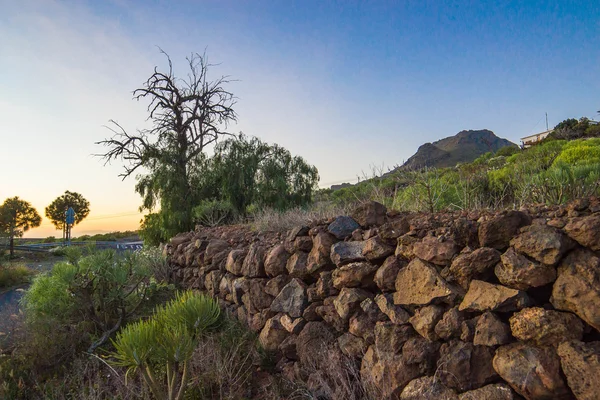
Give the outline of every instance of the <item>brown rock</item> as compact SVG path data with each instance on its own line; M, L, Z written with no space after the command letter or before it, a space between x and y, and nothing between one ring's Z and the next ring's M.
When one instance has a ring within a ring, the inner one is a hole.
M445 312L441 320L436 324L435 329L435 333L440 339L447 340L454 338L459 338L461 334L461 325L464 320L462 313L458 311L458 307L454 307Z
M335 243L336 239L333 235L327 232L318 232L312 240L313 242L312 248L308 256L308 269L312 274L322 268L333 264L330 257L331 247Z
M509 326L501 321L499 317L495 314L493 312L487 311L477 319L473 340L473 345L494 346L503 345L509 343L511 340L511 336Z
M508 288L501 285L497 285L477 280L473 280L470 285L468 291L459 307L459 311L494 311L505 312L518 310L527 306L530 302L526 293L518 290Z
M410 316L406 310L399 306L394 304L392 294L380 294L375 297L375 302L383 313L388 316L392 323L400 325L408 323Z
M394 254L395 248L387 244L384 240L377 236L375 236L365 241L363 249L363 255L368 261L375 262L383 259L390 255Z
M440 351L440 357L438 361L438 375L440 380L445 386L456 389L460 392L479 388L497 379L497 375L492 366L492 360L494 356L494 350L485 346L476 346L471 343L467 343L460 341L452 341L441 345Z
M553 399L560 400L573 398L561 375L560 359L552 347L541 348L518 342L498 348L493 361L493 366L497 373L518 393L528 399Z
M416 237L415 237L410 234L406 234L399 237L397 241L397 245L395 255L400 256L406 259L411 260L415 257L413 249L414 249L414 245L421 241Z
M243 262L242 270L242 274L247 277L252 278L266 277L264 266L265 254L265 250L263 246L256 242L251 244L249 248L248 253Z
M270 307L273 300L273 297L269 295L264 291L264 287L267 281L263 279L247 279L247 288L246 292L242 296L242 301L249 313L255 313Z
M300 333L306 322L302 317L298 318L293 318L286 314L281 317L280 321L285 330L292 334L296 334Z
M362 358L368 347L363 339L359 337L353 335L349 333L345 333L338 337L337 342L339 346L342 353L350 357L357 358Z
M360 304L360 310L349 319L349 332L364 339L369 345L374 343L374 329L377 322L386 320L386 316L381 312L376 304L369 298L365 298Z
M526 290L532 287L536 287L543 286L552 282L556 279L556 269L552 266L541 264L535 261L532 261L523 255L518 253L511 247L501 257L501 262L495 267L495 273L502 284L517 289Z
M500 260L500 253L495 249L486 247L482 247L473 251L459 254L453 261L449 270L449 275L464 288L467 289L470 281L474 279L484 280L491 276L493 272L493 268Z
M405 364L416 366L421 375L430 375L434 373L439 356L440 342L431 342L418 335L407 339L402 348L402 359Z
M309 252L311 251L313 246L313 242L311 238L307 236L300 236L295 239L292 243L291 248L291 252L301 251L305 252Z
M264 327L261 332L259 336L259 341L261 345L265 350L269 351L273 351L277 350L279 346L283 341L289 334L282 326L280 320L281 316L276 316L267 320Z
M461 323L460 340L467 342L473 342L476 328L479 316L469 319L465 320Z
M383 225L386 221L387 216L386 215L387 211L386 207L382 204L374 201L369 201L358 206L352 213L352 218L360 225L365 228L375 225Z
M349 319L352 313L358 309L362 301L370 296L370 293L362 289L354 288L343 288L333 302L333 304L337 312L342 319L347 320Z
M267 275L271 277L275 277L285 273L286 271L286 265L289 258L289 253L285 249L284 245L280 244L272 248L267 254L264 264L264 268Z
M226 262L225 269L232 274L239 276L242 275L242 269L243 263L247 253L245 250L240 249L236 249L229 252Z
M212 296L216 296L218 292L219 286L221 280L224 275L224 273L218 270L215 270L208 273L205 278L205 288Z
M490 384L479 389L474 390L465 392L459 395L458 400L517 400L518 398L510 387L510 386L504 383L498 383L494 384Z
M298 336L296 348L298 357L301 362L304 366L310 366L319 369L327 362L327 356L328 350L335 341L334 335L332 333L323 322L308 322Z
M458 293L443 280L435 268L429 264L418 259L414 259L404 268L399 271L396 281L396 288L397 292L394 295L394 303L401 305L426 305L435 302L441 302L452 303Z
M600 213L584 217L571 219L568 224L564 228L565 232L573 239L582 245L596 251L600 250L600 235L597 234L600 232Z
M362 251L364 246L364 242L356 242L340 242L336 243L331 247L330 258L338 267L350 263L360 261L365 261Z
M296 252L287 260L286 268L290 275L297 278L304 279L311 275L310 274L307 268L307 262L308 254L304 252Z
M568 341L561 344L558 348L558 353L563 371L566 376L568 384L578 400L588 400L597 399L600 393L600 342L595 342L585 343L578 341Z
M316 314L330 326L339 332L344 332L348 330L348 326L349 318L345 319L340 316L337 311L333 303L337 297L330 297L326 298L322 305L315 309Z
M558 270L558 277L553 287L552 296L550 300L552 304L556 309L574 312L582 319L597 330L600 331L600 258L590 251L583 249L578 249L570 253L561 263Z
M430 376L415 379L408 383L401 393L400 398L402 400L459 400L455 390L445 387L436 377Z
M388 352L378 352L374 346L370 346L362 359L361 370L361 376L363 383L368 386L372 385L377 388L382 398L396 398L410 381L422 375L418 365L416 364L407 364L401 355Z
M340 289L344 287L349 287L368 286L373 281L373 277L378 268L378 267L367 262L354 262L342 266L334 270L332 275L333 285L336 289Z
M415 331L428 340L433 341L438 339L438 338L435 332L435 327L442 317L444 313L443 307L435 305L431 305L423 307L416 310L414 314L409 320Z
M517 211L509 211L509 212L497 215L490 219L480 224L478 234L481 247L491 247L500 250L506 249L509 245L510 240L517 234L520 227L531 224L531 217L523 212Z
M229 245L226 241L218 239L211 239L208 244L204 254L204 264L211 264L212 260L215 255L224 251L228 249Z
M394 240L410 231L410 227L409 218L406 216L402 216L386 223L380 227L379 231L379 235L382 239L387 240Z
M375 338L375 345L378 352L391 352L396 354L400 353L405 342L416 335L414 331L410 325L397 325L387 321L380 321L376 323L374 330Z
M393 255L385 259L382 266L377 270L374 277L374 281L379 288L380 289L385 292L395 290L395 282L399 271L407 265L407 263L403 258Z
M322 306L324 302L314 302L316 303L312 303L307 306L303 313L303 318L307 321L318 321L322 320L322 318L317 312L317 308ZM335 313L335 308L334 311Z
M320 276L316 283L316 290L318 295L322 298L333 296L337 295L340 291L334 287L333 279L332 277L333 271L325 271L320 273Z
M452 239L440 237L426 236L422 241L416 242L413 246L413 251L414 255L425 261L438 265L444 266L449 265L452 259L458 253L458 247Z
M271 296L276 297L285 286L289 283L292 278L288 275L279 275L274 278L268 280L265 286L264 291Z
M571 340L582 340L584 326L580 319L573 314L569 313L543 309L538 307L524 309L519 312L512 315L509 321L513 336L521 341L527 341L540 346L549 345L556 346L564 341Z
M547 225L534 224L523 228L518 236L511 240L511 244L517 251L526 255L544 264L551 265L555 265L568 250L572 249L575 243L565 235L556 229Z
M294 360L294 361L298 359L296 348L297 340L297 335L288 335L279 346L278 349L281 353L285 357L290 360Z
M276 314L267 309L265 309L252 315L248 314L247 319L248 326L252 332L258 333L261 332L265 325L267 320L275 316Z
M301 317L305 308L308 306L308 300L306 292L306 284L297 278L294 278L285 286L274 300L270 306L272 311L277 312L287 313L292 317Z

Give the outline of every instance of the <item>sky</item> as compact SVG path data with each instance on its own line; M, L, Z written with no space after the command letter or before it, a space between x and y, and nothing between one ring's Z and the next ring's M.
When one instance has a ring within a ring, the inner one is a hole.
M118 161L106 166L96 155L106 150L94 143L111 136L105 127L112 118L130 132L148 126L146 104L132 100L132 92L150 76L155 66L165 69L166 61L159 48L171 55L176 75L185 75L185 57L194 52L206 53L210 62L218 64L209 71L209 77L231 76L235 80L227 87L237 98L238 123L228 128L287 148L318 168L322 187L353 181L404 163L422 143L434 141L466 129L488 129L512 141L544 129L546 111L550 127L567 118L600 118L600 3L596 1L267 1L144 1L114 0L104 1L0 0L0 201L16 195L32 203L43 217L44 207L66 190L79 192L91 202L90 216L74 228L73 235L137 228L141 217L138 210L141 200L134 190L135 178L119 179L122 166ZM40 227L27 232L26 237L61 236L45 217Z

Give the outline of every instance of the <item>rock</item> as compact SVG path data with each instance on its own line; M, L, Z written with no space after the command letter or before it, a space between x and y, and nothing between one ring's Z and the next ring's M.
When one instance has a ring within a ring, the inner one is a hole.
M383 259L390 255L394 254L395 248L387 244L384 240L377 236L375 236L365 241L363 249L363 255L368 261L375 262Z
M455 242L451 239L440 237L426 236L422 241L416 242L413 246L413 254L423 260L438 265L444 266L449 265L452 259L458 253L458 247Z
M600 259L593 252L583 249L577 249L572 252L563 259L559 266L558 273L558 277L553 286L552 296L550 300L552 304L556 309L573 312L586 322L600 332Z
M307 268L307 262L308 254L304 252L296 252L289 258L287 263L286 268L290 275L297 278L304 279L310 276L310 274Z
M343 288L333 302L334 307L341 318L345 320L348 320L353 312L357 310L363 300L369 297L370 293L362 289L356 288Z
M510 386L504 383L498 383L494 384L490 384L479 389L474 390L465 392L458 396L458 400L517 400L517 397L513 391Z
M549 399L564 400L573 398L561 375L560 361L553 347L537 347L520 342L499 347L493 360L493 366L497 373L518 393L528 399L536 400Z
M401 355L388 352L378 352L374 346L370 346L362 359L361 370L360 372L363 383L368 386L373 385L378 391L382 399L396 398L410 381L422 375L420 370L418 364L407 364Z
M332 275L334 271L325 271L321 272L319 278L316 283L316 290L318 295L322 298L333 296L337 295L340 291L334 287L333 279Z
M298 358L296 349L297 335L288 335L279 346L278 349L284 357L290 360L297 360Z
M454 340L443 344L440 349L440 357L437 364L439 368L437 372L440 380L446 387L454 388L460 392L479 388L497 379L497 375L492 366L492 360L494 356L494 350L485 346L476 346L472 344Z
M330 258L338 267L349 263L361 261L366 261L362 253L364 245L364 242L339 242L334 244L331 248Z
M430 375L434 373L439 356L440 342L431 342L418 335L407 339L402 348L402 359L405 364L416 366L420 375Z
M204 264L211 264L213 257L217 254L222 252L226 250L230 247L226 241L218 239L211 239L208 244L204 254Z
M247 288L246 292L242 296L242 301L249 313L255 313L270 307L273 300L273 297L269 295L264 291L264 287L267 281L263 279L247 279Z
M259 341L261 345L265 350L269 351L273 351L277 350L279 346L289 334L282 326L280 320L281 316L276 316L267 320L267 321L259 336Z
M415 379L409 382L407 386L403 390L400 396L400 400L458 400L458 397L455 391L446 387L435 377L430 376Z
M538 307L524 309L519 312L512 315L509 321L513 336L521 341L531 342L539 346L549 345L558 346L561 342L569 340L582 340L584 326L580 319L573 314L569 313L543 309Z
M288 275L279 275L274 278L268 280L265 286L264 291L268 294L274 297L278 297L277 296L285 286L289 283L292 278Z
M374 330L375 340L375 345L378 352L391 352L396 354L400 353L405 342L416 335L413 329L410 325L399 325L386 321L380 321L376 323Z
M449 270L449 275L465 289L467 289L472 279L485 280L493 274L493 268L500 260L500 253L495 249L487 247L482 247L470 252L460 254L453 260Z
M454 307L445 312L441 320L436 324L435 329L435 334L441 339L446 341L453 338L459 338L461 334L461 326L464 319L462 313L458 311L458 307Z
M416 310L414 314L409 320L415 331L428 340L433 341L437 340L438 338L435 332L435 327L442 317L444 313L443 307L435 305L431 305L423 307Z
M290 247L290 249L292 253L298 251L309 252L311 251L313 246L313 242L311 238L307 236L300 236L295 239L292 243Z
M307 262L309 272L313 273L329 265L333 264L330 257L331 248L337 239L332 234L325 232L318 232L312 240L312 248L309 253Z
M318 321L322 320L322 318L317 312L317 308L322 306L324 304L321 302L314 302L316 303L312 303L307 306L303 313L303 318L307 321ZM335 308L334 311L335 313Z
M362 287L369 286L378 267L367 262L356 262L352 263L346 264L334 270L332 275L333 285L336 289L340 289L344 287L356 287L360 286Z
M305 308L308 306L308 300L306 292L306 284L299 279L294 278L285 286L273 301L271 305L271 311L278 312L287 313L292 317L301 317Z
M382 266L377 270L374 277L374 281L381 291L386 292L395 290L395 282L399 271L407 265L407 263L403 258L393 255L385 259Z
M600 213L584 217L571 219L568 224L564 227L564 231L573 239L583 246L587 247L594 251L600 250L600 235L597 234L600 232Z
M509 326L501 321L499 317L495 314L493 312L487 311L478 318L475 326L475 330L473 340L474 345L490 346L490 347L507 344L511 341L511 335Z
M409 218L403 215L402 217L394 219L386 223L380 227L379 232L379 236L384 240L394 240L410 231L410 225Z
M411 260L415 257L413 250L415 244L421 241L418 238L413 236L410 234L406 234L399 237L397 241L397 245L395 255L400 256L406 259Z
M353 335L349 333L345 333L338 337L337 342L339 347L343 354L353 358L362 358L368 347L363 339L359 337Z
M280 321L285 330L292 334L296 334L300 333L306 322L303 318L293 318L286 314L281 317Z
M382 204L374 201L369 201L358 206L352 213L352 217L361 227L365 228L376 225L383 225L386 221L387 215L386 217L387 211L386 207Z
M264 266L265 250L263 246L257 243L252 243L249 248L248 253L243 262L242 271L242 275L251 278L255 278L266 277Z
M400 325L408 323L410 316L406 310L399 306L394 304L393 299L393 295L389 294L380 294L375 297L375 302L383 313L388 316L392 323Z
M291 243L295 241L296 238L300 237L307 236L309 232L309 227L304 225L300 225L293 227L288 233L286 239L286 241Z
M460 340L467 342L473 342L475 334L477 323L479 319L479 315L475 317L470 319L465 320L461 323Z
M349 332L364 339L367 344L373 344L375 339L374 335L375 323L386 320L386 316L381 312L376 304L369 298L365 298L360 305L360 310L349 319Z
M573 248L575 243L568 237L556 229L547 225L542 225L536 224L522 228L521 233L510 242L513 247L519 252L524 254L546 265L555 265L567 251Z
M414 259L404 268L399 271L396 281L396 288L397 292L394 295L394 302L399 305L426 305L434 302L438 303L441 302L452 303L458 293L444 281L434 267L427 263L418 259Z
M225 268L230 273L238 276L242 275L242 269L243 263L247 253L247 251L240 249L230 251L227 257Z
M348 331L349 318L342 318L338 313L334 305L334 301L338 298L336 297L329 297L325 299L322 305L316 308L315 311L320 318L320 319L324 320L327 324L340 333Z
M553 282L556 278L556 269L552 266L541 264L535 261L532 261L523 255L518 253L511 247L501 257L501 262L495 267L495 273L502 284L520 290L526 290L532 287L539 287Z
M600 342L596 342L584 343L580 341L568 341L560 344L557 351L560 358L561 365L567 380L569 386L578 400L588 400L597 399L600 392Z
M252 315L248 314L247 317L247 322L248 326L252 332L259 333L261 332L265 325L267 320L275 316L276 314L267 309L265 309Z
M329 349L335 340L334 336L323 322L308 322L298 336L296 347L299 360L305 366L311 366L318 370L326 363L328 359L327 355Z
M339 240L343 240L350 236L354 230L355 230L361 227L355 220L348 216L340 216L335 219L327 228L328 232L332 234Z
M264 263L264 268L267 275L271 277L275 277L285 273L286 271L286 265L290 255L285 249L284 245L280 244L272 248L268 253Z
M491 284L483 281L473 280L470 285L468 291L459 307L459 311L481 311L491 311L506 312L518 310L527 306L530 301L526 293L518 290L508 288L501 285Z
M205 288L212 296L216 296L218 292L219 286L221 280L224 275L224 273L218 270L215 270L208 273L205 278Z
M478 234L481 247L491 247L499 250L503 250L507 248L511 239L517 234L520 227L531 224L531 217L520 211L509 211L509 212L497 215L486 221L480 223Z

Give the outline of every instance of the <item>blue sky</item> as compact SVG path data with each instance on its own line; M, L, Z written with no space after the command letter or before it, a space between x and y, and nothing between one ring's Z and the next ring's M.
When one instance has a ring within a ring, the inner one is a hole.
M4 171L0 198L18 195L32 202L40 211L66 189L80 192L93 203L89 220L76 228L81 232L136 227L139 198L134 192L134 180L119 181L119 164L107 167L90 155L103 150L93 144L110 133L101 126L114 118L129 130L145 126L145 105L131 100L131 92L147 78L155 65L165 67L156 45L170 54L177 72L184 73L184 57L194 51L203 52L216 64L214 75L227 74L238 80L228 87L238 98L239 123L229 129L281 144L318 167L323 187L371 174L373 167L386 169L400 163L412 155L421 144L452 135L463 129L491 129L498 135L517 142L519 138L544 128L544 115L547 111L551 126L568 117L596 117L600 104L600 2L498 1L491 2L443 1L127 1L0 1L0 165ZM47 221L30 236L52 234Z

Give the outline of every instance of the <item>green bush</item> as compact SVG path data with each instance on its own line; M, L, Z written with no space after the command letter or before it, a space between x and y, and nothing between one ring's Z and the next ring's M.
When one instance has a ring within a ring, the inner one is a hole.
M25 283L29 281L34 274L34 271L24 265L0 265L0 290L6 288Z
M229 201L213 200L205 200L193 208L194 220L205 226L216 226L231 223L234 219L236 215L235 209Z

